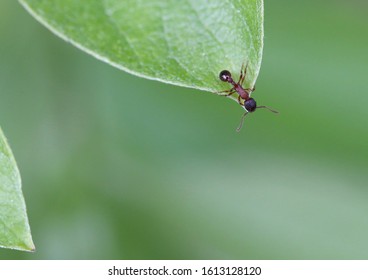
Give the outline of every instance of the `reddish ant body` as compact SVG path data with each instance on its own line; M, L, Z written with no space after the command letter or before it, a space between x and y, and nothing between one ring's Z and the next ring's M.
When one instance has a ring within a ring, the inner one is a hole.
M274 113L279 113L272 109L265 106L257 106L256 101L249 96L255 89L255 87L251 88L243 89L243 85L246 75L247 65L244 70L244 65L242 65L239 81L236 83L233 79L230 71L226 70L221 71L219 75L220 81L227 82L232 85L232 89L223 91L224 92L229 93L225 96L229 96L237 92L238 96L238 101L241 106L243 106L246 111L243 115L239 126L236 131L239 132L243 124L244 119L246 115L250 112L254 112L258 108L265 108L269 110Z

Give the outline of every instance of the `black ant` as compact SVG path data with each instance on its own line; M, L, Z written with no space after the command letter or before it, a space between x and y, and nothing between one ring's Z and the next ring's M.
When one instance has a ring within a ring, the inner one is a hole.
M230 83L233 87L229 90L221 91L228 93L226 96L230 96L236 92L237 92L238 96L238 101L241 106L243 106L246 112L242 116L240 124L236 130L238 133L241 129L244 121L245 116L249 113L254 112L258 108L264 108L274 113L278 113L278 112L268 107L264 106L257 106L256 101L252 98L250 96L253 91L255 91L255 87L251 88L243 89L243 85L246 74L248 64L244 69L244 63L241 68L239 81L236 83L233 79L230 71L226 70L222 70L219 75L221 81Z

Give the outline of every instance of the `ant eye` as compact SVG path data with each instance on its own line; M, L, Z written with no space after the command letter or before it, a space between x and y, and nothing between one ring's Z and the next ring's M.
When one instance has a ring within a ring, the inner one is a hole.
M225 82L229 81L229 78L231 78L231 74L228 70L224 70L220 72L219 77L221 81Z

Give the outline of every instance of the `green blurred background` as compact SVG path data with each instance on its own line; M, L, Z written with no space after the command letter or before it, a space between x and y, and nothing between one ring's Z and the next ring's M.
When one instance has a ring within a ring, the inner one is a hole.
M276 116L262 109L248 117L241 133L234 132L243 111L234 101L209 93L172 86L132 76L94 59L56 37L37 22L15 0L1 0L0 5L0 123L11 145L20 169L32 232L37 251L29 253L0 249L0 258L5 259L318 259L368 259L368 90L368 38L367 1L297 1L291 0L265 1L265 46L263 63L254 96L260 104L278 109L281 113Z

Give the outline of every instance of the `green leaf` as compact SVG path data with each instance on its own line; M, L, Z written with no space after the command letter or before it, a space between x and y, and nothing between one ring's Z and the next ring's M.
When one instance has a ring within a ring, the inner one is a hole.
M0 247L29 251L34 251L35 248L32 239L27 216L25 203L21 188L21 179L15 160L1 128L0 129Z
M253 87L259 72L261 62L263 45L263 0L187 0L183 1L173 0L90 0L86 1L74 0L19 0L32 15L56 34L90 54L127 72L143 77L177 85L215 92L230 88L227 84L220 81L218 75L220 71L226 69L232 72L234 77L238 77L242 64L248 63L248 70L245 83L247 87Z

